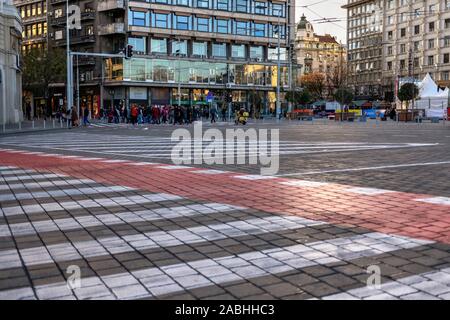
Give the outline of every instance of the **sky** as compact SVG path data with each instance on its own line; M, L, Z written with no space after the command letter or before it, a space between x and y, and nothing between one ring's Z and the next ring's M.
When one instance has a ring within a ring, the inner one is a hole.
M313 23L314 29L317 34L323 34L328 33L337 37L338 41L342 41L342 43L346 43L346 10L340 8L342 5L347 3L347 0L296 0L296 22L298 22L303 13L304 13L308 20ZM324 23L318 24L311 20L321 19L322 18L336 18L341 20L335 23ZM307 9L303 7L307 5Z

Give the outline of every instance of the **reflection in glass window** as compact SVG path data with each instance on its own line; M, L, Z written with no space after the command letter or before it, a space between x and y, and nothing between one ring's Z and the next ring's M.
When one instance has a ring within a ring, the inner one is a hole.
M174 41L172 44L172 54L175 55L179 55L186 56L187 54L187 40L183 40L181 41Z
M176 29L181 30L189 30L189 22L190 16L175 16L176 25Z
M217 19L216 21L217 25L217 29L216 32L221 33L229 33L228 26L228 20Z
M145 54L146 52L146 38L144 37L129 37L128 40L128 44L132 45L133 47L133 51L138 53Z
M266 36L266 31L265 33L266 28L265 24L259 23L255 23L253 32L255 37L262 37Z
M283 17L283 5L281 4L273 3L272 6L272 15L275 16L279 17Z
M236 29L235 33L238 35L248 35L248 23L246 22L240 21L236 21Z
M212 55L215 57L225 57L227 56L226 51L226 44L224 43L213 43L212 46Z
M136 26L149 26L149 14L145 12L131 11L129 11L129 21L131 25Z
M224 10L228 11L230 6L229 3L230 5L231 0L217 0L217 9L220 10Z
M197 7L200 8L209 8L209 0L197 0Z
M197 31L205 32L209 32L209 18L199 18L201 17L197 18Z
M237 12L242 12L246 13L247 11L248 4L248 0L235 0L236 7L235 8Z
M256 14L260 14L265 15L266 13L267 4L265 2L255 1L254 4L254 13Z
M268 48L268 59L273 61L278 59L278 49L276 48ZM286 48L280 48L280 60L285 61L287 58L287 52Z
M168 20L168 14L160 14L158 13L154 15L154 26L158 28L167 28L169 27Z
M167 40L165 39L151 39L151 52L154 53L158 53L167 54Z
M263 58L263 47L261 46L251 46L250 49L250 58L253 59L258 59L262 60Z
M246 57L245 50L245 45L232 45L232 57L235 58L244 58Z
M207 43L205 42L193 42L192 45L192 54L196 56L206 57L207 55Z

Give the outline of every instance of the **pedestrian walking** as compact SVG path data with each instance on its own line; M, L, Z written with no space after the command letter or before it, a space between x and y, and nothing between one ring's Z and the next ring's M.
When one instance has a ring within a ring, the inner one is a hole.
M86 126L90 123L88 117L89 119L89 108L87 107L85 107L83 111L83 125Z
M133 105L130 112L131 121L132 125L135 125L137 121L137 118L139 114L139 111L136 105L134 103Z

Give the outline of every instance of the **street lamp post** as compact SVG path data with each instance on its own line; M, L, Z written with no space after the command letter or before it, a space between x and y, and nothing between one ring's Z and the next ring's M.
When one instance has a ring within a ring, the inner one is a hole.
M281 111L280 91L281 81L281 69L280 71L281 65L280 55L281 53L281 26L280 22L281 18L281 10L279 10L278 15L278 26L277 30L278 36L278 40L277 47L278 45L277 52L277 76L276 107L276 115L277 119L280 119Z
M66 99L67 103L67 111L70 111L72 107L72 92L71 88L72 76L72 70L70 50L70 42L69 21L69 0L66 0L66 54L67 80L67 91L66 95L67 95Z
M181 53L180 48L176 50L176 54L175 54L178 58L178 106L181 107L181 64L180 66L181 61L180 59Z

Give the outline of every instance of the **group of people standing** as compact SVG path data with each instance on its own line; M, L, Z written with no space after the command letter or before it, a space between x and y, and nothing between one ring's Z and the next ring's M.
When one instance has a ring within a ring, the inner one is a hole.
M192 107L188 106L179 106L161 105L145 106L136 104L132 104L130 108L117 106L113 108L112 107L106 115L101 109L100 113L100 117L102 120L106 120L110 123L129 123L134 125L147 123L152 124L188 124L203 118L211 118L211 122L214 123L218 117L218 111L215 105L209 108L203 108L196 106ZM226 121L225 113L222 111L222 120Z

